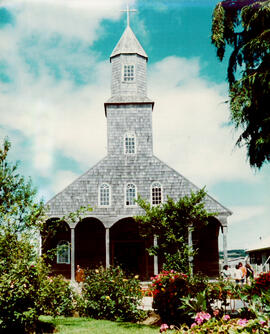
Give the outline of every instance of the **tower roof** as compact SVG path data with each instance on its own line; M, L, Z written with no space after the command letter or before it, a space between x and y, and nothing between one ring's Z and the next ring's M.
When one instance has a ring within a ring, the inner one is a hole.
M118 55L123 54L137 54L147 59L149 58L139 42L129 25L128 25L125 30L116 46L113 51L110 57L110 59Z

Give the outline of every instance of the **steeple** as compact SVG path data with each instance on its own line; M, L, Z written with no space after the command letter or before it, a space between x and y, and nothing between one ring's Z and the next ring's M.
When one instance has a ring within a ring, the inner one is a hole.
M114 56L115 57L121 54L131 55L132 54L136 54L148 60L148 57L146 53L136 37L129 25L127 25L127 26L119 41L113 51L110 57L110 62Z
M111 98L104 104L106 116L107 114L107 109L109 105L128 104L150 104L153 110L154 102L147 97L147 65L148 57L146 53L130 27L129 22L129 12L135 10L129 10L127 7L127 25L119 41L115 47L110 57L110 61L112 65L111 94Z
M152 112L154 104L147 96L147 63L148 57L129 25L129 10L127 6L127 25L119 41L115 47L110 57L112 71L111 86L111 98L104 103L107 120L107 139L108 155L124 159L128 161L134 160L138 156L152 156L153 152L152 143Z

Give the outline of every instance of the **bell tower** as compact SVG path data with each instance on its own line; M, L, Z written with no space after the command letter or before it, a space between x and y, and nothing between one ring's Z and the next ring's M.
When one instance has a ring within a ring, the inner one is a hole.
M152 132L152 112L154 104L147 96L147 65L148 57L129 25L129 16L128 14L127 26L119 41L115 47L110 57L110 61L112 65L111 98L104 104L105 108L105 114L107 118L107 139L108 155L116 155L120 157L133 157L149 155L153 155Z

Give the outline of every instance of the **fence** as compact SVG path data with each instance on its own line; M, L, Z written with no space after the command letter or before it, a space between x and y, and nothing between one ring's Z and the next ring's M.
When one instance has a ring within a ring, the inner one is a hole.
M254 269L255 275L256 276L257 276L261 273L264 272L268 272L270 269L269 263L265 263L267 264L262 265L264 264L259 265L255 264L252 264L252 268Z

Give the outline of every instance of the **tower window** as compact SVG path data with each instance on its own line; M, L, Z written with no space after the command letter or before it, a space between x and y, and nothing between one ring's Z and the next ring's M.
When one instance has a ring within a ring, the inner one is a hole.
M135 154L136 152L136 139L135 134L126 134L125 137L125 146L124 148L125 154Z
M57 246L57 263L60 264L70 264L70 245L68 241L63 240L59 242Z
M128 206L132 206L136 205L136 201L135 203L136 197L136 186L133 184L127 184L126 189L126 205Z
M160 183L158 182L154 182L151 187L152 204L152 205L156 205L161 204L162 200L162 187Z
M110 186L108 184L104 183L100 186L99 191L99 202L100 206L109 206L110 204Z
M123 81L126 82L131 82L135 80L135 66L133 65L124 65L123 72Z

